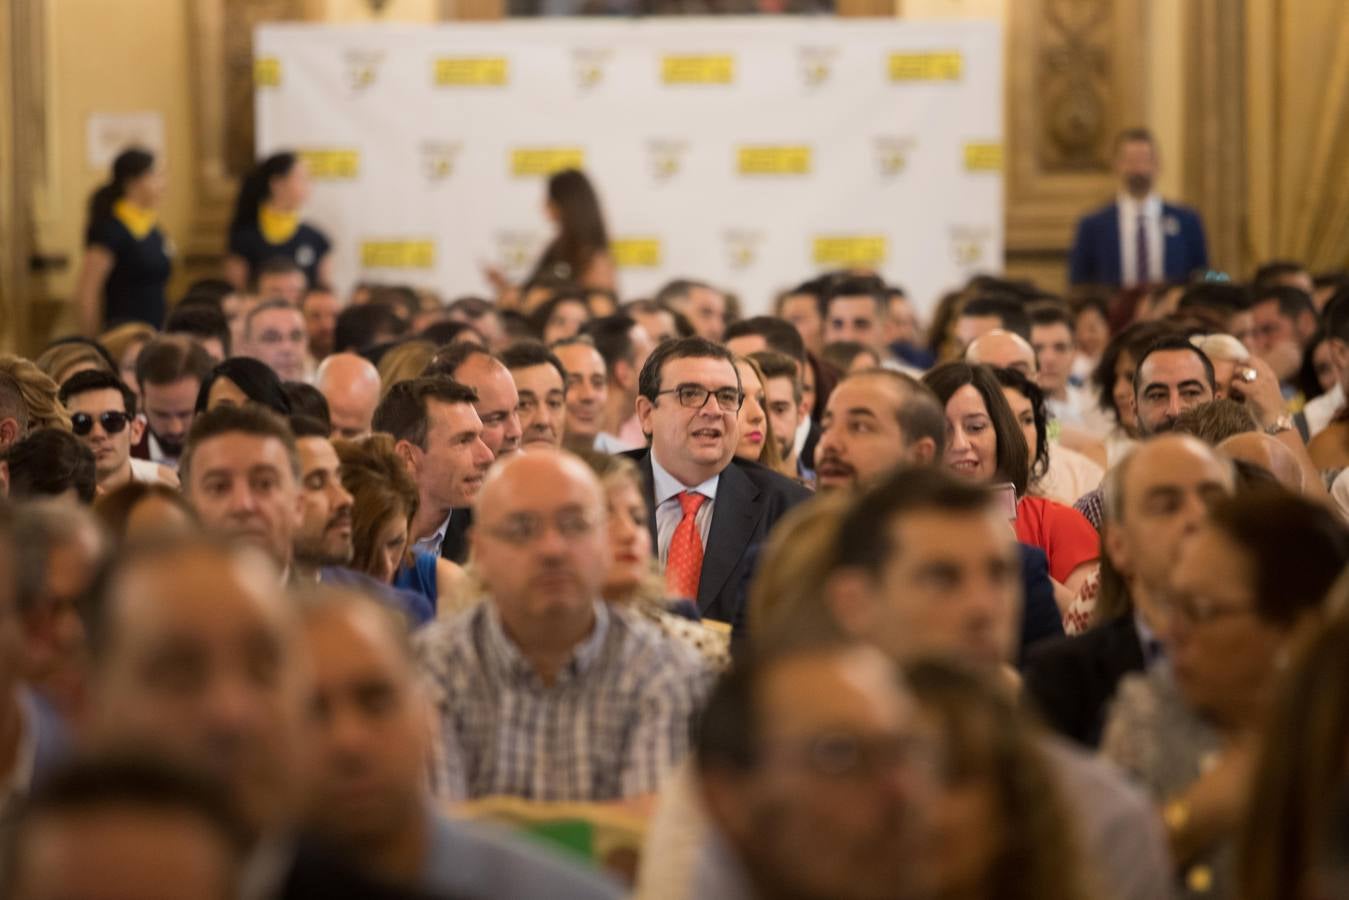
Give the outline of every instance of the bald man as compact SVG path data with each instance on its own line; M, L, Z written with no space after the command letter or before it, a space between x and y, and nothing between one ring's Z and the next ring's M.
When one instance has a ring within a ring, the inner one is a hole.
M701 661L684 645L669 640L648 622L600 599L609 563L605 497L595 476L577 457L562 451L539 449L500 460L488 476L476 501L471 550L489 597L466 616L436 622L420 632L415 651L439 719L436 730L435 788L442 797L456 801L494 795L524 796L537 801L588 802L636 801L640 807L688 751L688 723L702 696L706 682Z
M1249 432L1231 436L1217 445L1217 450L1232 459L1249 463L1269 472L1282 485L1290 491L1299 494L1305 493L1306 479L1302 466L1292 452L1275 437L1259 432Z
M339 353L326 358L316 371L315 384L328 402L332 427L332 437L355 440L369 435L374 412L380 400L381 383L377 368L364 358L353 353Z
M965 361L972 364L982 364L1000 368L1016 369L1034 381L1037 373L1036 357L1032 345L1017 334L999 329L995 329L973 340L966 350Z

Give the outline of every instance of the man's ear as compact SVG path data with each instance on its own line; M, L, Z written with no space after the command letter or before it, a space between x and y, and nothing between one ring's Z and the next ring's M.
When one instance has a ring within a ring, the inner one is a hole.
M614 382L625 392L635 389L637 382L637 374L632 365L628 361L620 359L616 361L611 371L611 376Z
M1337 376L1342 382L1346 373L1349 372L1349 344L1341 339L1332 337L1327 339L1327 345L1330 354L1332 365L1336 371Z
M128 426L130 433L130 443L133 448L140 443L146 427L146 420L140 416L135 416L130 419Z
M22 437L22 431L17 420L11 417L0 420L0 450L6 449Z
M863 638L871 634L876 623L876 607L873 590L866 572L856 567L844 567L829 576L824 585L824 596L827 607L842 631L850 637Z
M421 450L405 438L396 442L394 446L394 452L404 464L408 472L415 478L419 469Z
M924 466L933 465L936 461L936 441L930 437L922 437L912 443L907 450L908 462L915 465Z
M643 433L649 437L652 433L651 420L654 413L654 405L651 400L644 396L639 395L636 399L635 404L635 411L639 421Z
M1117 572L1127 579L1131 571L1131 557L1129 550L1128 543L1123 534L1121 526L1103 523L1101 534L1101 543L1102 549Z

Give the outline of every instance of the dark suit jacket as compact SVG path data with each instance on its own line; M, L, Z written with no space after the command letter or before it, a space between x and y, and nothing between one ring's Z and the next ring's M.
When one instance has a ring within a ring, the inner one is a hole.
M1023 670L1025 696L1053 729L1090 748L1098 746L1110 702L1120 681L1126 673L1143 671L1143 653L1132 614L1126 614L1077 636L1045 642L1030 652Z
M734 637L745 637L748 586L757 558L757 548L767 537L776 521L792 506L811 497L811 492L796 482L755 463L736 458L721 472L701 573L697 605L701 616L732 624ZM653 474L649 449L642 449L625 454L637 461L643 477L646 500L649 508L649 525L654 547L658 544L654 497Z
M453 508L447 529L441 547L441 557L457 564L462 565L466 562L469 550L467 537L468 531L472 524L472 508Z
M447 900L451 898L388 885L377 881L356 868L349 858L309 839L303 837L297 844L291 861L275 894L276 900L364 900L431 900L435 897Z
M1071 284L1083 284L1119 286L1123 283L1118 203L1111 203L1079 220L1070 256L1069 279ZM1191 208L1163 203L1162 214L1164 249L1164 272L1168 281L1183 281L1195 269L1206 268L1209 264L1204 230L1199 215Z
M1054 595L1049 573L1047 556L1042 549L1019 543L1022 566L1024 597L1021 635L1017 660L1023 665L1030 648L1064 634L1061 617Z

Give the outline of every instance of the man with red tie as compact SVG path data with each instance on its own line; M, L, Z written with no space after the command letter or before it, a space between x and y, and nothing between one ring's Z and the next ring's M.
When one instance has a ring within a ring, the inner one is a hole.
M643 472L651 516L650 525L671 596L694 600L702 616L731 624L738 636L744 636L747 590L759 547L781 514L812 494L797 483L755 463L734 457L738 437L737 414L744 397L732 354L724 347L696 336L663 343L651 353L641 371L636 411L643 430L652 439L649 449L633 453Z

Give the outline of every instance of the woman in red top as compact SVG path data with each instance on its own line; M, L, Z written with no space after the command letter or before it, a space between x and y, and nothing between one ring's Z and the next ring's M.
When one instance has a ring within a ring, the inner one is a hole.
M1026 496L1032 461L1028 444L991 368L952 361L932 369L922 378L945 407L946 422L945 466L959 476L992 484L1011 483L1017 495L1015 529L1018 541L1042 549L1048 557L1051 578L1064 589L1068 600L1092 572L1099 556L1099 537L1086 518L1072 508L1045 498Z

